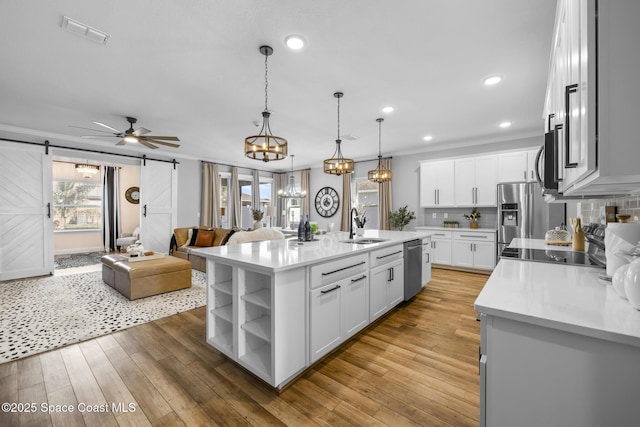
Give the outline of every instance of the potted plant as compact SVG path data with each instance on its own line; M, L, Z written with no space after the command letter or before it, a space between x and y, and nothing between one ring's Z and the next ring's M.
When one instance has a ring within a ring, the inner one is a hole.
M413 211L408 211L408 206L406 205L395 211L389 211L389 222L392 228L401 231L403 230L404 226L408 225L411 220L416 219L415 215Z
M257 209L251 209L252 217L254 221L253 230L257 229L262 227L262 221L264 214L263 210Z
M366 222L366 214L364 206L360 205L355 209L357 210L357 214L354 219L354 220L356 224L356 235L361 236L364 234L364 229Z
M464 214L463 216L470 221L470 228L478 228L478 224L477 222L478 220L481 216L480 212L475 208L473 208L471 213L469 214Z

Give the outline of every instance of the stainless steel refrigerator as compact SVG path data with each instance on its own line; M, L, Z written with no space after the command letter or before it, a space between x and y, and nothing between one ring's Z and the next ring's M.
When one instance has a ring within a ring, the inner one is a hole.
M540 186L537 182L526 183L514 183L498 184L497 189L498 217L498 225L497 248L499 257L505 247L509 245L514 238L529 238L544 239L546 231L566 223L566 205L562 203L548 203L544 200Z

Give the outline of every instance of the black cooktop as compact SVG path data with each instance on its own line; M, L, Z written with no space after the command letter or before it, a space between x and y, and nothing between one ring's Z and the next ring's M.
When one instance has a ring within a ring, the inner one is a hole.
M517 259L527 261L564 264L569 265L604 268L602 265L591 260L587 254L583 252L563 251L540 249L507 248L502 251L501 258L506 258Z

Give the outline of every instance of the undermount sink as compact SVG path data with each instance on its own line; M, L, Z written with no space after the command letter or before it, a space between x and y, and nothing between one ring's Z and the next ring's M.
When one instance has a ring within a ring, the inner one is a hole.
M383 242L388 240L389 239L371 238L355 238L357 239L352 239L342 240L341 242L345 243L362 244L370 244Z

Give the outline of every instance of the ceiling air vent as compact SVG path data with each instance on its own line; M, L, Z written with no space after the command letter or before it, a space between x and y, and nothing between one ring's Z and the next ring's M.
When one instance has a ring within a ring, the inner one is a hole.
M106 44L110 38L110 35L89 26L66 16L63 16L61 27L72 33L82 36L94 42L102 44Z

